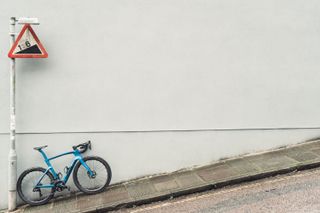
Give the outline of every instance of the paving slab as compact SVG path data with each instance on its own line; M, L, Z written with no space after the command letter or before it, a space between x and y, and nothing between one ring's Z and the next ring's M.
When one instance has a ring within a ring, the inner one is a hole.
M320 155L320 148L314 147L311 149L310 150L311 152L317 155Z
M315 149L320 149L320 145L319 140L315 141L314 142L312 141L308 143L302 144L300 144L296 147L299 148L306 150L311 150L311 151Z
M120 185L109 190L105 193L101 194L102 200L103 205L109 205L113 204L114 205L118 205L122 203L128 203L134 201L132 197L130 197L128 192L125 186L121 184L122 185Z
M36 207L24 206L19 207L16 212L28 212L33 213L42 212L51 213L74 212L104 212L117 209L123 207L130 207L136 205L145 204L150 202L163 200L169 198L221 187L227 185L243 182L299 170L318 167L320 166L320 140L310 142L254 155L250 155L222 161L205 166L156 176L152 176L110 186L105 192L94 195L75 194L68 197L62 197L54 199L48 204Z
M146 199L149 198L150 195L154 194L158 194L158 193L154 186L150 181L151 180L143 180L145 181L140 181L127 184L126 187L127 190L131 198L132 198L135 200L140 200L144 198Z
M239 173L245 175L255 174L259 172L260 170L261 169L253 164L253 163L246 159L233 159L235 160L230 160L226 161L226 164L233 168L239 175Z
M189 189L187 188L199 187L203 186L205 182L195 173L187 172L183 172L185 173L179 173L174 175L180 187L182 188Z
M268 171L276 169L280 169L285 168L296 165L299 162L289 157L285 155L284 155L280 152L276 152L278 153L270 153L262 155L252 156L247 159L256 166L262 171Z
M99 206L103 205L103 194L90 195L86 195L78 196L77 199L75 208L78 212L81 211L89 210L93 208L95 208Z
M151 184L153 184L155 189L159 192L169 192L179 188L179 186L174 176L158 176L160 177L152 178L151 180Z
M292 149L294 150L287 150L283 151L283 154L299 162L309 162L316 161L320 160L320 156L311 151L303 151L296 149Z
M237 172L231 167L227 164L226 163L222 163L215 166L208 167L206 168L200 169L196 172L204 181L209 182L215 182L226 179L232 178L237 176Z
M77 201L75 196L75 198L71 199L61 199L61 201L57 201L53 203L52 208L49 210L52 212L58 213L62 213L69 212L67 213L75 212L76 208ZM31 211L33 210L31 209L30 209Z

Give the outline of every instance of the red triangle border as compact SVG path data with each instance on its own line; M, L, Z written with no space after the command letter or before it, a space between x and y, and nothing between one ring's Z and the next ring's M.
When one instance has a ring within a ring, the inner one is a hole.
M31 24L25 24L18 36L14 44L10 50L8 54L8 57L11 58L47 58L48 56L48 54L44 48L42 44L35 33L30 25ZM29 29L30 32L34 38L38 45L42 53L43 54L13 54L13 52L17 46L20 40L27 29Z

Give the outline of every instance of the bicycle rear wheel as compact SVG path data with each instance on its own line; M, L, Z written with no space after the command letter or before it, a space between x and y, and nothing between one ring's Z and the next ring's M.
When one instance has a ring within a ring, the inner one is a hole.
M87 157L83 158L84 161L88 166L93 173L95 175L91 176L90 175L90 174L86 169L81 163L80 160L76 165L73 174L73 178L74 182L78 189L87 194L93 194L101 192L110 184L112 174L111 171L110 167L106 161L99 157L93 156L91 157Z
M38 187L39 186L41 186L53 184L54 180L54 179L53 175L49 172L45 173L47 171L43 168L39 167L35 168L32 168L25 171L21 174L18 180L17 185L17 190L19 195L22 200L31 205L41 205L47 203L54 195L54 187L50 188L40 188L36 187L36 185L39 181ZM40 182L39 183L40 178L41 180ZM43 176L42 180L41 178Z

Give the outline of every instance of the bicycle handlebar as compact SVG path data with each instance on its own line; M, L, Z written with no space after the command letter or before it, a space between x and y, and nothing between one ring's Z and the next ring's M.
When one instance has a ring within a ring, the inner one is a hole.
M91 151L91 141L90 141L83 143L72 147L74 151L75 150L78 149L78 150L81 154L87 151L88 147Z

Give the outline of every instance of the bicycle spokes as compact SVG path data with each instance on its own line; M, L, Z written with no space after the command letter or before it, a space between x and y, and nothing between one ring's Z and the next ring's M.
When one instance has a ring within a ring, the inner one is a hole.
M99 190L105 186L108 180L109 173L107 168L106 167L103 163L95 159L89 159L85 161L90 170L89 172L81 163L76 175L80 186L88 191L95 191Z
M28 199L30 201L35 203L40 202L47 199L48 198L52 195L52 187L50 187L52 182L52 180L50 176L39 170L33 170L28 173L26 173L21 181L20 187L20 191L23 197Z

